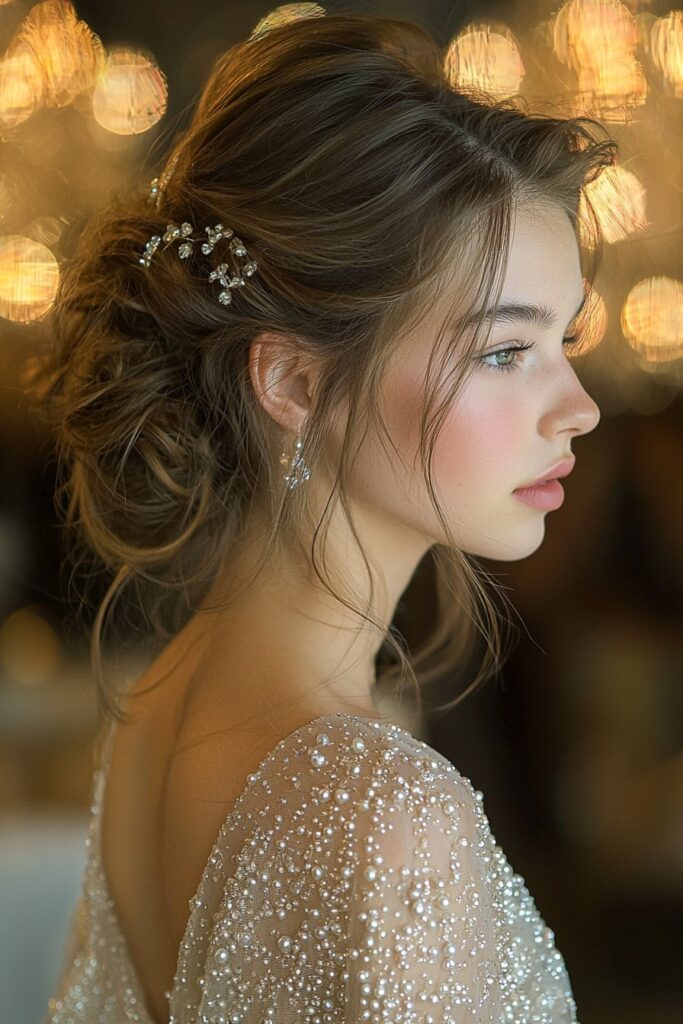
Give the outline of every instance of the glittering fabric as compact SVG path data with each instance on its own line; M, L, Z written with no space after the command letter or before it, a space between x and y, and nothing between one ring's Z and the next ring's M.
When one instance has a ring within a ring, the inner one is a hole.
M491 832L479 792L441 754L397 725L344 713L323 715L284 738L262 761L224 821L192 901L169 1000L169 1024L555 1024L576 1024L576 1008L563 959L520 875L512 870ZM99 843L99 819L111 734L110 730L96 775L82 890L74 912L63 971L44 1024L120 1024L130 1021L153 1024L105 885Z

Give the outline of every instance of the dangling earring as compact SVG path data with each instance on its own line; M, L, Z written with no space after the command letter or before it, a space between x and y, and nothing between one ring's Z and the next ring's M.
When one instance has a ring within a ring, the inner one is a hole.
M289 469L284 478L289 490L293 490L301 483L308 480L310 476L310 471L303 459L302 453L303 443L300 439L301 425L297 432L297 438L295 446L295 451L290 461L284 450L280 457L280 462L283 466L289 464Z

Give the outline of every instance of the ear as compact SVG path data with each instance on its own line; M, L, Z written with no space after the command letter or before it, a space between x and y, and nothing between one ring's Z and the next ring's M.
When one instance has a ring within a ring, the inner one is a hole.
M308 415L311 406L315 383L319 370L312 358L293 337L275 332L260 332L252 339L249 352L249 374L256 396L262 406L282 429L297 431Z

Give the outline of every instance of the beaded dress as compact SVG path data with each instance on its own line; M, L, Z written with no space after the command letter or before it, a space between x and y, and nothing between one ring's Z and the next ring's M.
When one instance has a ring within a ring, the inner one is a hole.
M563 958L521 877L514 872L492 835L480 793L444 756L396 724L340 712L319 717L280 740L250 776L221 827L192 901L169 999L169 1024L544 1024L576 1024L576 1007ZM95 781L81 890L73 912L62 972L43 1024L157 1024L149 1012L108 892L100 852L100 814L113 725L104 741Z

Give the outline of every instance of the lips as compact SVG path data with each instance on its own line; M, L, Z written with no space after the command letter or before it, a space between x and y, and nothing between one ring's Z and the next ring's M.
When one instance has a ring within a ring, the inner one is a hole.
M536 486L550 481L568 476L572 471L576 461L575 456L560 462L551 467L540 476L531 482L519 486L516 490L524 489Z

